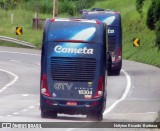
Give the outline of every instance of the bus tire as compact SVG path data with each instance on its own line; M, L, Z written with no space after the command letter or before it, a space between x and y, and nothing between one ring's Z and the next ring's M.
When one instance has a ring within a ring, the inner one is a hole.
M41 118L57 118L57 112L52 112L54 111L51 112L47 112L41 111Z
M51 113L47 112L41 111L41 118L48 118L50 114Z
M112 73L111 74L112 70L112 62L110 54L108 57L108 62L107 69L108 75L111 75Z
M116 70L115 69L114 74L118 76L120 74L120 70Z
M103 115L102 111L96 111L94 112L88 113L87 115L87 119L94 121L102 121L103 119Z

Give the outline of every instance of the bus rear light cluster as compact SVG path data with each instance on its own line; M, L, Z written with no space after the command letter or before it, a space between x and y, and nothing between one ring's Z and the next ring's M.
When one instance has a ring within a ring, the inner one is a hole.
M97 20L96 19L96 22L99 26L101 22Z
M116 62L119 62L120 61L122 57L122 53L121 48L118 48L118 53L116 58Z
M50 19L50 22L54 22L56 20L54 19Z
M41 86L41 93L46 96L51 97L51 95L48 88L47 79L47 75L42 75Z
M103 86L104 81L103 77L99 77L98 83L98 87L96 92L94 96L92 97L94 98L98 98L102 96L103 94L103 90L104 86L103 88L104 84Z

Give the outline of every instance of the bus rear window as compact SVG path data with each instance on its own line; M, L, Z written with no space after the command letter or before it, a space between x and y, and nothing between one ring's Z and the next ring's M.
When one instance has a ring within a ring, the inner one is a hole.
M57 21L57 22L50 23L50 25L48 37L48 41L79 41L94 42L98 39L98 35L100 30L100 26L99 25L95 23L83 22L76 22L64 21L66 22L61 21Z

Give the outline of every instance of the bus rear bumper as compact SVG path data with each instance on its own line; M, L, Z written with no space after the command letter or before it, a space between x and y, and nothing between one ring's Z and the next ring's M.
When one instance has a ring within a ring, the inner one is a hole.
M41 111L46 112L48 112L53 111L58 113L73 114L86 114L92 111L103 111L104 109L103 110L104 104L103 106L104 102L104 98L102 97L97 99L85 100L75 100L73 101L77 103L77 105L67 105L67 102L70 100L66 100L54 99L41 95L40 107Z

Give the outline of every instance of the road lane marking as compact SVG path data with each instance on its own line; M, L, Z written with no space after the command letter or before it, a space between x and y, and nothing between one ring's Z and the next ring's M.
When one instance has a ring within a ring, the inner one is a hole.
M13 60L9 60L12 62L17 62L18 63L22 61Z
M23 109L22 112L24 112L28 110L29 109Z
M115 108L117 104L118 104L126 98L128 93L129 93L129 91L131 87L131 78L127 72L123 69L121 71L124 73L127 79L127 86L121 98L114 103L108 108L107 108L103 114L105 115L111 111L111 109L112 111L114 107Z
M67 129L67 131L70 131L78 129L76 128L71 128Z
M8 87L4 87L3 86L2 91L6 89Z
M34 106L31 106L29 107L17 112L14 112L14 113L3 116L0 116L0 118L2 118L6 116L6 117L10 117L14 115L18 115L22 112L25 112L29 110L29 109L33 109L37 107Z
M7 117L11 117L11 115L6 115Z
M32 109L36 107L35 106L31 106L28 108Z
M7 84L3 87L2 88L0 92L1 93L2 92L10 86L14 84L18 79L19 77L13 73L9 71L1 69L0 70L1 71L7 73L13 76L14 78L11 82Z
M17 54L25 55L38 56L42 56L38 54L26 53L17 52L5 51L0 51L0 53L4 53Z
M26 97L30 95L28 94L22 94L22 96Z
M127 113L115 114L108 114L111 115L116 115L114 116L119 115L143 115L147 114L145 115L150 114L157 114L157 112L143 112L139 113Z
M16 112L14 113L12 114L14 115L18 115L20 113Z

